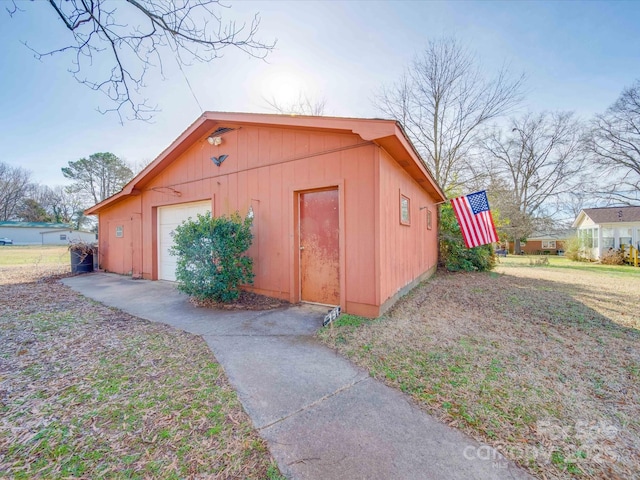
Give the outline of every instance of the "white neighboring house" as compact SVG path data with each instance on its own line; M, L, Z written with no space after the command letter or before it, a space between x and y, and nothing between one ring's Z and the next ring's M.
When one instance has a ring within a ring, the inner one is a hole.
M584 248L590 253L592 258L600 259L603 253L611 249L619 249L621 245L632 245L640 249L640 206L591 208L582 210L577 217L572 226L577 229L577 234Z
M73 229L69 224L40 222L0 221L0 238L6 237L12 240L14 245L67 245L70 243L78 242L93 243L97 241L97 234L93 232L83 231Z

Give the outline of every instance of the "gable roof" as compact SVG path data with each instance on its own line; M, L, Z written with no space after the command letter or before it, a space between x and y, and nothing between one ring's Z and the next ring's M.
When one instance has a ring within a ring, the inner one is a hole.
M13 221L0 221L0 227L9 227L32 228L45 228L60 229L69 230L74 229L68 224L61 223L41 222L35 222Z
M640 206L622 206L618 207L613 207L593 208L583 209L578 216L572 225L575 229L585 216L587 216L596 224L627 222L640 222Z
M536 240L565 240L575 235L575 230L559 230L543 232L539 231L538 232L534 232L531 236L527 237L527 241Z
M135 177L120 192L84 211L88 215L95 214L122 198L139 194L142 188L197 141L202 141L218 128L231 125L281 127L286 128L319 130L340 133L353 133L384 148L417 182L439 202L446 200L446 196L408 138L401 125L395 120L308 116L269 114L214 112L209 111L204 113L152 162Z

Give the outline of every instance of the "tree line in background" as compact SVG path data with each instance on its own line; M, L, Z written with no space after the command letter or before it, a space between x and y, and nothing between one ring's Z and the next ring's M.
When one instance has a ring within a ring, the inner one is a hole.
M394 84L382 87L374 100L376 108L387 117L400 122L436 180L449 198L479 190L487 190L500 238L512 242L516 251L520 252L520 242L535 231L548 233L569 227L581 209L599 206L640 205L640 80L627 87L607 111L587 121L577 119L571 111L520 112L524 99L524 75L513 76L505 66L492 76L487 76L475 56L454 38L440 38L432 41L413 60ZM301 94L298 100L288 105L280 105L273 99L267 101L268 107L279 113L314 115L325 113L327 103L324 98L315 102ZM448 245L449 240L462 241L456 222L447 222L450 207L445 204L442 208L441 226L450 225L453 231L443 228L441 238L447 251L458 251L458 246ZM484 254L478 254L478 266L485 262Z
M424 52L416 58L396 84L381 89L375 103L385 115L399 120L435 178L450 197L482 189L487 189L501 239L512 241L518 251L520 241L536 231L545 231L568 226L582 208L618 204L640 204L640 79L626 89L607 111L586 122L578 119L570 112L527 112L509 117L523 100L523 75L511 80L507 69L502 69L492 78L485 78L472 55L453 38L431 41ZM69 223L79 228L87 223L82 210L119 191L133 176L132 167L111 153L97 153L70 163L61 172L74 183L66 187L52 187L34 184L28 171L0 163L0 220L47 221ZM281 113L323 114L326 102L314 103L307 97L301 96L299 102L283 107L272 101L271 106Z
M640 204L640 79L623 90L619 98L604 112L585 122L578 119L569 111L520 112L524 96L524 75L513 76L506 66L488 76L474 55L453 37L431 40L392 85L382 86L373 103L383 114L400 122L435 178L449 197L486 188L501 238L514 242L518 252L519 242L535 231L568 226L583 207ZM209 62L217 58L221 49L231 45L254 57L264 58L275 44L257 41L258 16L244 31L232 22L225 27L211 8L220 6L216 0L196 0L188 7L169 8L154 0L132 7L126 4L107 12L101 6L74 1L53 8L70 32L69 44L61 49L37 54L40 58L68 50L77 53L76 69L72 71L78 81L107 95L119 116L127 108L135 119L148 119L156 110L138 99L146 70L169 51L178 56L180 66L194 60ZM63 167L63 175L74 182L67 188L34 185L27 171L0 163L0 220L12 219L61 221L81 227L85 220L81 210L117 192L134 175L129 166L111 153L97 153ZM302 93L293 105L279 105L275 99L266 100L270 108L280 113L323 115L327 100L314 101ZM79 69L92 67L79 59L90 59L102 52L114 62L112 77L89 80ZM116 20L126 14L141 14L147 23L134 27ZM8 14L15 15L22 10L14 3ZM106 38L94 35L97 29L107 29ZM210 16L218 28L211 29L207 22ZM104 42L111 43L112 49L103 49Z
M587 121L578 120L572 112L552 111L517 113L524 99L524 74L514 78L504 67L492 77L486 77L474 56L452 37L430 41L424 51L418 54L393 85L383 86L374 101L377 108L387 117L400 122L436 180L450 198L478 190L487 190L500 238L513 243L515 252L520 253L520 242L536 231L545 233L568 228L581 210L591 206L640 205L640 79L626 89L608 110ZM440 208L440 237L442 258L451 270L487 269L490 247L478 247L467 252L463 247L461 234L449 204ZM326 100L314 103L302 95L298 101L284 107L273 101L266 102L277 112L313 115L324 112Z
M517 113L522 103L524 76L513 77L505 67L491 77L484 75L474 56L453 38L443 38L429 42L425 50L415 58L395 84L383 87L374 102L381 112L400 121L435 178L450 198L486 188L492 206L500 238L514 243L516 252L520 252L520 241L536 231L546 232L569 227L582 208L603 206L640 204L640 79L626 89L608 110L587 121L578 120L572 112L550 111ZM452 231L441 230L441 240L446 244L451 236L459 237L455 224ZM442 220L447 218L449 205L441 210ZM478 253L478 268L484 261L484 254Z
M133 178L134 172L127 162L109 152L94 154L76 161L69 161L67 167L62 168L63 176L72 181L71 185L50 187L33 182L29 171L0 162L0 221L13 220L32 222L49 222L70 224L77 229L96 228L95 224L83 214L85 209L120 191L127 182Z

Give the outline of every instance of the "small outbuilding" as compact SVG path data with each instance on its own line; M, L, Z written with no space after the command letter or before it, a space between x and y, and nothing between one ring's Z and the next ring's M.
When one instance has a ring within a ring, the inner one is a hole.
M438 257L437 224L437 204L446 198L397 121L388 120L206 112L117 194L85 211L89 215L98 214L100 265L103 270L155 280L175 280L175 258L170 255L173 228L185 220L210 210L215 217L237 211L242 215L253 215L254 242L248 253L254 260L255 283L246 289L295 303L300 301L342 307L344 312L370 317L379 316L402 295L435 271Z
M94 232L83 231L75 229L68 224L60 223L38 222L8 221L0 221L0 237L6 237L12 240L14 245L67 245L74 242L80 242L91 243L97 241L97 234Z

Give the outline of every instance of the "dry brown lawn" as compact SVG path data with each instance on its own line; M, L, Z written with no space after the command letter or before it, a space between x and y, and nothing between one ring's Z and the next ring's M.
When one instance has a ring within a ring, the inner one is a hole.
M139 319L88 300L47 275L68 273L68 258L65 254L63 262L26 263L20 266L0 264L0 478L269 478L282 478L263 440L257 435L222 370L202 338Z
M323 340L383 381L408 393L423 409L499 450L540 478L640 478L640 268L574 264L563 258L553 258L547 267L525 258L507 258L492 273L450 274L441 272L400 301L385 317L372 321L344 315L333 328L326 328L319 334Z

